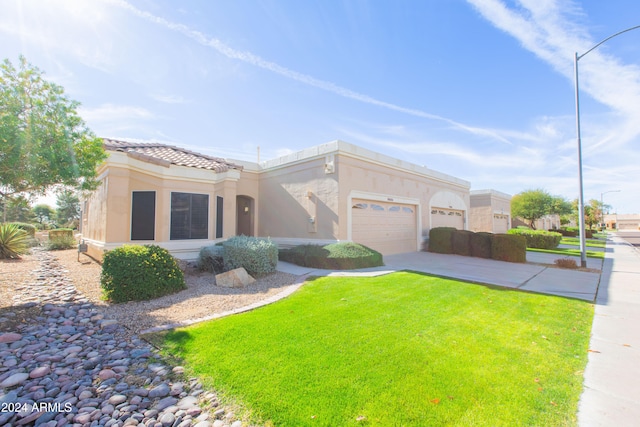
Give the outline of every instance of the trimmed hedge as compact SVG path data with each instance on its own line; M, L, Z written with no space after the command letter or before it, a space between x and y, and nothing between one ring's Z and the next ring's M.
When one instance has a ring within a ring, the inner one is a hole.
M559 230L552 230L559 233L560 233L564 236L569 237L579 237L580 232L579 231L579 227L564 227ZM592 230L586 229L585 230L585 238L593 238L593 234Z
M429 243L428 247L430 252L445 254L449 254L453 253L452 235L457 229L450 227L438 227L430 229L429 234Z
M104 254L102 267L101 282L104 298L115 303L130 301L148 300L179 291L186 288L183 272L179 267L177 261L171 256L167 250L155 245L124 245Z
M339 242L323 246L310 244L306 245L300 245L293 248L280 251L280 258L282 261L289 262L299 265L314 268L338 270L346 270L379 266L383 266L383 257L379 252L360 244L349 242Z
M240 235L233 237L223 243L223 258L225 270L230 270L242 267L252 276L260 276L275 272L278 259L278 249L276 244L269 239L259 238Z
M53 229L48 231L49 238L50 240L58 238L68 237L73 238L73 230L69 228L60 228L56 229Z
M468 230L456 230L451 234L452 240L452 250L454 254L464 256L471 256L471 249L470 240L472 235L476 233Z
M493 234L491 250L493 259L511 262L526 263L526 238L523 236L511 234Z
M547 249L553 249L557 248L563 236L560 233L541 230L508 229L508 234L515 235L520 235L525 237L527 246L528 248Z
M470 255L474 257L487 258L492 258L492 254L491 250L492 244L492 238L493 234L486 232L478 232L470 234Z

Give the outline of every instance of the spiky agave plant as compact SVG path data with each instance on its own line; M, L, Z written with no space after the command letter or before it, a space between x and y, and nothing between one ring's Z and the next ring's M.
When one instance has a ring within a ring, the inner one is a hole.
M27 253L29 249L28 238L27 233L14 224L0 224L0 259L20 258L20 255Z

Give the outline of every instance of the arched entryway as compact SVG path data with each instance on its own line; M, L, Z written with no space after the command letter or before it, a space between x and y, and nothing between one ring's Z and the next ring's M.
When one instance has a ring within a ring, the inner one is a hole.
M250 197L241 195L236 197L237 214L236 219L236 235L254 236L254 199Z

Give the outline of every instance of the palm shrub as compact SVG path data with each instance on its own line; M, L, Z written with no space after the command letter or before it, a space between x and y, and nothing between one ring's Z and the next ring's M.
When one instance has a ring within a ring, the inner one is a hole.
M36 228L37 227L33 225L28 223L16 222L14 222L10 224L12 224L25 231L29 236L34 237L35 237Z
M269 239L252 237L242 235L233 237L223 242L223 258L225 270L230 270L242 267L252 276L260 276L275 272L278 259L278 248L276 244Z
M29 237L27 232L20 228L15 224L8 223L6 224L0 224L0 259L13 259L20 258L20 255L28 253L29 247Z
M125 245L104 253L101 277L101 283L104 299L117 303L129 301L148 300L179 291L186 288L184 275L177 262L166 249L153 245Z

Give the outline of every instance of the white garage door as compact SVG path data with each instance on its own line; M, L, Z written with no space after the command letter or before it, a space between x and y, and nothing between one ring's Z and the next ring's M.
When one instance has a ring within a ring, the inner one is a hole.
M352 206L352 240L376 250L385 255L409 252L417 251L417 236L416 205L411 205L358 199L354 199Z
M455 210L442 208L432 208L431 213L431 228L444 227L453 227L460 230L464 229L464 212L459 210Z
M500 214L494 214L493 225L493 233L507 233L507 232L509 228L509 219L508 215Z

